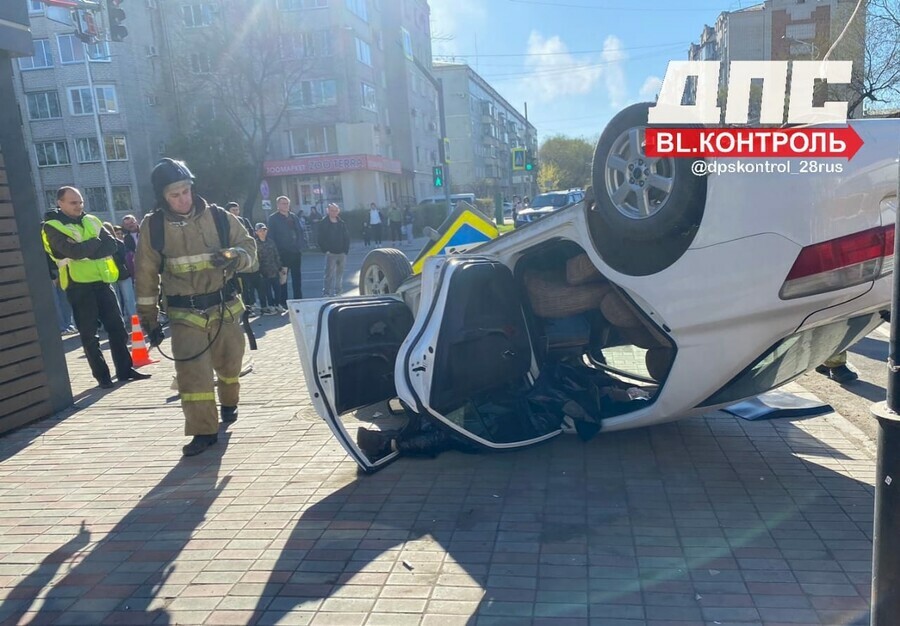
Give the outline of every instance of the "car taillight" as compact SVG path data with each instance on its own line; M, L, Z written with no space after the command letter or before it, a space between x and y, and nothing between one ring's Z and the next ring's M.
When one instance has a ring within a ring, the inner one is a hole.
M786 278L779 295L786 300L840 289L872 281L891 272L893 268L894 240L894 224L888 226L875 228L803 248Z

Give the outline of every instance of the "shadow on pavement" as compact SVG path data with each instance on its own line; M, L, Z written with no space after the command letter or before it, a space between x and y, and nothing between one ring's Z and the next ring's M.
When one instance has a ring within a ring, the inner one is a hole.
M711 416L646 429L605 434L586 444L568 436L528 450L472 456L449 452L434 460L401 460L372 476L362 476L307 509L296 524L260 596L251 623L273 624L291 614L318 610L329 601L367 603L368 611L470 616L468 623L548 624L658 620L683 620L687 623L780 622L867 624L871 558L872 488L828 468L853 459L807 432L804 421L751 423ZM385 585L376 601L364 592L366 585Z
M40 610L29 615L31 624L57 623L60 617L79 624L170 624L169 613L160 606L160 592L176 568L173 562L188 543L194 531L205 520L208 510L228 483L228 477L218 478L221 462L228 446L230 433L220 431L218 444L198 457L181 459L157 485L144 496L115 526L102 540L86 548L91 532L83 526L78 535L45 559L36 572L19 583L10 595L17 603L11 610L24 612L43 594ZM45 594L41 593L65 561L70 560L76 550L81 550L80 558L69 566L64 576L53 584ZM0 611L0 623L17 623L10 616L5 602ZM154 539L156 546L144 548L149 539ZM153 527L161 528L157 533L144 530ZM164 542L155 536L165 534ZM78 608L73 606L84 602L89 603Z

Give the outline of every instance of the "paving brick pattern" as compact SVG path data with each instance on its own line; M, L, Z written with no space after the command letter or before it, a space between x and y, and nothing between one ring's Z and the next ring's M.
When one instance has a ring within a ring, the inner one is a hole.
M166 362L149 367L155 378L102 393L87 389L92 382L78 350L68 354L80 409L0 438L0 624L261 624L427 626L525 624L617 626L868 625L874 459L836 415L793 421L746 422L717 414L637 431L607 434L585 444L568 436L522 452L478 455L447 453L434 460L401 460L374 476L361 476L310 408L287 318L265 318L252 373L244 377L240 419L211 451L189 460L180 458L183 424Z

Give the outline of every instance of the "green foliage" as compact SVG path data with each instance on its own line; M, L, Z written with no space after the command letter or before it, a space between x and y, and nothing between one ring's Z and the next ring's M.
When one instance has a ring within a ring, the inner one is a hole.
M540 147L539 153L540 167L544 168L551 164L558 169L558 189L584 187L590 184L591 166L593 155L593 145L584 138L569 137L564 135L555 135L545 140Z
M414 229L415 232L420 232L423 227L428 226L436 229L441 225L448 215L447 203L435 203L420 205L414 208L416 219Z
M245 143L243 136L226 118L200 120L189 132L177 137L169 143L166 156L183 160L187 163L196 178L195 186L197 193L212 202L222 205L233 200L242 202L247 189L252 182L254 168L246 156Z

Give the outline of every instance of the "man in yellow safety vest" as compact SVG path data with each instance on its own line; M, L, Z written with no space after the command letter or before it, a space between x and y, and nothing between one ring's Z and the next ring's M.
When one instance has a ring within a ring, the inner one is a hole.
M112 255L116 252L116 241L103 227L100 218L84 213L84 202L79 190L65 185L57 191L57 209L46 212L42 230L43 247L59 268L59 283L72 307L74 319L91 370L100 387L105 389L113 387L109 368L103 357L98 336L98 321L102 324L108 335L111 354L119 382L149 378L151 376L135 371L127 344L127 334L112 285L118 281L118 270Z

